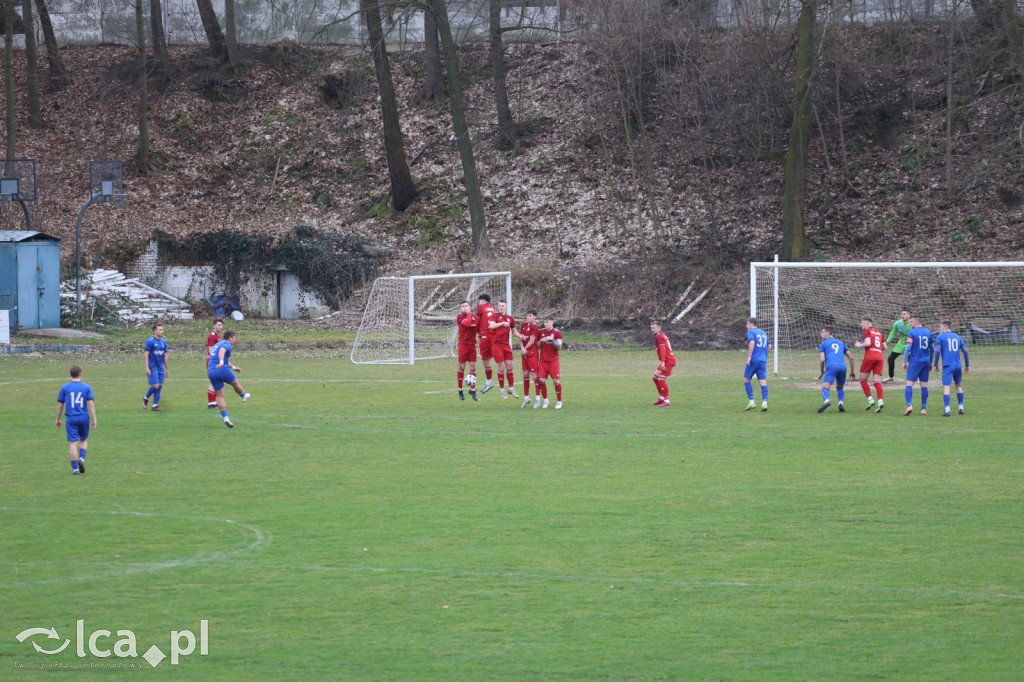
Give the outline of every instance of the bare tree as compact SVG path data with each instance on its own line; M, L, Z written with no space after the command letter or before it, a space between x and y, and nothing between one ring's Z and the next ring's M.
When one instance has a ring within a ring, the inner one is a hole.
M457 47L453 38L444 0L425 0L427 7L433 14L437 23L441 44L447 65L447 80L453 128L461 158L470 216L473 251L474 258L485 258L489 253L489 241L480 185L473 149L473 144L466 121L463 85L463 77L459 64Z
M46 125L41 112L38 84L37 59L37 48L32 7L32 0L23 0L23 22L25 29L26 77L26 85L29 108L29 126L33 128L42 128Z
M226 49L228 62L231 68L238 68L240 65L240 59L237 38L237 29L235 8L235 4L234 0L225 0L225 19L226 41Z
M785 180L783 196L782 235L781 257L787 260L800 260L810 255L805 226L806 169L811 129L811 98L815 57L815 36L817 4L818 0L801 0L801 9L797 26L795 61L795 88L788 151L785 163Z
M137 117L139 135L137 148L136 169L139 175L149 175L152 170L150 156L150 142L147 122L148 100L148 80L143 4L143 0L134 0L136 37L138 52L138 81L139 99Z
M423 101L430 102L440 99L444 95L442 63L437 24L432 12L424 10L424 46L425 76L422 97Z
M498 127L498 146L503 149L514 150L517 145L517 139L516 128L508 98L502 36L501 16L502 0L489 0L489 56L493 74L495 103L496 107Z
M362 6L377 78L380 90L384 141L391 185L392 208L398 211L404 211L415 200L416 192L405 154L396 98L382 24L378 0L362 0Z
M150 0L150 13L151 33L153 42L154 64L154 70L165 82L170 80L172 76L172 71L166 36L162 19L162 5L161 0Z
M47 86L50 91L58 92L67 88L71 81L70 75L63 62L45 0L34 0L45 42L49 67L49 73L47 81Z
M223 62L228 60L226 40L212 5L212 0L196 0L199 13L205 31L212 56L219 61Z
M5 113L6 135L6 158L10 159L15 158L16 146L16 133L15 102L13 80L13 43L15 15L13 2L7 1L4 21L5 33L5 42L3 63L5 88Z

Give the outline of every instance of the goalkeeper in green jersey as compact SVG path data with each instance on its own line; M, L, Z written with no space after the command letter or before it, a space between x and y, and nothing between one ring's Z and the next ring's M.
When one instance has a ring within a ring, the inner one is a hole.
M886 382L894 381L894 376L896 359L904 353L909 332L912 328L910 321L910 312L904 309L900 313L900 318L894 321L892 328L886 340L888 346L892 349L888 357L888 378L885 379Z

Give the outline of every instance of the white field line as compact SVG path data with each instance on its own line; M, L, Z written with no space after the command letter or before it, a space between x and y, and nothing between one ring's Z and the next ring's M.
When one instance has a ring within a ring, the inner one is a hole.
M269 544L273 540L270 533L250 524L233 520L199 516L142 512L86 510L75 509L74 514L119 515L153 518L162 517L209 523L229 524L242 530L243 536L248 542L242 546L229 550L218 551L211 553L198 553L190 556L158 562L137 563L114 570L85 574L77 571L62 575L58 578L20 581L0 584L0 590L19 586L60 583L70 580L88 580L100 577L124 576L142 573L153 573L170 569L187 567L242 556L253 552ZM67 510L1 507L0 512L9 512L49 514L66 514ZM0 561L0 566L4 566L6 575L10 575L11 568L36 566L39 562L9 562ZM66 563L62 561L49 563Z
M609 585L609 589L614 589L618 585L648 585L687 588L735 588L752 590L854 592L874 594L901 594L940 597L986 599L1000 600L1005 599L1024 600L1024 594L932 588L892 587L865 585L784 583L756 582L732 580L691 580L672 578L657 578L638 576L622 576L614 577L571 574L553 574L495 571L471 571L406 567L370 567L306 565L264 566L259 568L343 573L408 574L418 574L442 577L447 579L470 578L491 578L505 580L563 582L591 582Z

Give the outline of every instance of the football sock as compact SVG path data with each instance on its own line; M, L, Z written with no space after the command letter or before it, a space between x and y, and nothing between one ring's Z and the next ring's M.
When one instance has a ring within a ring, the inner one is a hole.
M823 402L829 402L830 398L830 390L826 388L822 388L821 390L822 398Z
M492 368L485 368L485 376L487 381L489 382L492 380L492 376L493 372Z
M530 397L530 386L529 375L524 380L523 385L524 397Z
M505 386L505 375L503 372L499 372L498 375L498 383L500 388L504 388Z
M926 409L927 402L929 393L928 387L921 387L921 408Z
M912 400L913 390L912 386L905 386L905 400L908 407L912 406Z
M766 384L765 386L761 386L761 393L762 401L767 401L768 395L768 388Z
M744 384L745 391L747 396L749 400L753 401L754 397L753 388L751 382L747 381Z
M845 394L845 390L842 388L837 388L837 399L839 403L844 403Z
M556 400L561 403L562 397L562 391L561 384L555 384Z
M86 456L87 452L87 450L83 448L80 448L79 453L79 458L80 460L84 460Z
M653 377L652 380L654 383L656 387L656 391L658 392L659 396L659 397L663 397L662 388L661 390L661 385L657 377Z
M145 399L148 400L156 391L156 389L152 386L150 386L145 396Z
M962 408L964 404L964 393L962 392L958 392L957 395L957 399L958 405L961 409Z
M211 391L207 392L208 399L208 403L214 403L216 399L216 393Z
M225 409L220 411L223 418L226 419L228 418L228 411Z
M944 406L946 410L949 410L950 406L950 395L948 394L944 394L943 398Z
M507 380L509 389L510 388L514 388L514 376L513 372L509 371L507 374Z
M860 380L859 384L860 383L862 390L867 398L871 399L871 394L869 385L867 380Z
M457 373L457 385L460 390L463 389L464 371L460 370Z
M71 466L71 467L74 472L78 472L79 471L78 464L78 460L73 460L70 462Z
M883 400L883 387L881 382L875 382L874 385L876 390L877 396L879 400Z
M542 397L542 387L543 385L539 379L535 379L535 394L538 398Z
M162 391L162 387L155 390L153 396L153 402L152 407L156 407L159 403Z
M541 394L545 400L547 399L548 395L547 387L546 382L541 383L540 388Z

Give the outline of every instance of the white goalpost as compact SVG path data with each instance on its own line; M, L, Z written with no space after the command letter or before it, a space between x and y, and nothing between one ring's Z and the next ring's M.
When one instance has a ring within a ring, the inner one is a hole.
M511 314L511 272L498 272L377 278L374 283L350 355L352 362L358 364L414 364L417 360L436 359L454 355L457 333L455 319L462 301L468 300L475 312L478 295L488 293L494 302L504 298Z
M920 317L923 325L935 331L940 320L947 319L971 348L972 360L977 349L985 354L997 352L1021 354L1024 349L1020 330L1024 323L1024 262L983 262L799 263L773 261L750 263L750 313L770 336L773 344L773 373L817 375L818 364L806 354L797 360L798 351L816 351L821 328L827 326L856 353L852 343L861 339L860 318L870 315L876 328L888 337L893 323L903 308Z

